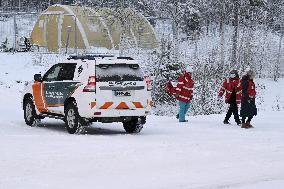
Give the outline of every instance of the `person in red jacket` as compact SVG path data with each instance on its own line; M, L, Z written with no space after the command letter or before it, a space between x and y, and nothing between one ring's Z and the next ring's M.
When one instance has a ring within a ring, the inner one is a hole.
M232 114L234 115L235 122L239 125L241 125L241 122L239 118L238 111L238 106L241 102L241 94L242 90L241 81L238 74L237 70L234 70L230 71L230 77L225 79L221 88L219 91L218 97L220 100L225 93L225 102L229 104L229 108L227 112L226 116L223 123L225 124L229 124L229 120Z
M191 77L191 75L193 71L191 66L187 66L183 73L178 79L178 81L176 89L176 93L175 95L177 99L179 102L179 112L177 116L177 117L179 120L179 122L188 122L188 120L185 120L185 116L187 112L191 105L191 101L193 97L193 92L194 82Z
M242 99L240 115L242 118L242 128L253 128L252 124L251 126L251 121L253 117L253 116L257 115L257 110L255 102L256 95L256 91L254 82L253 80L255 76L255 74L253 71L249 70L248 70L246 74L242 79ZM247 121L246 119L247 117Z

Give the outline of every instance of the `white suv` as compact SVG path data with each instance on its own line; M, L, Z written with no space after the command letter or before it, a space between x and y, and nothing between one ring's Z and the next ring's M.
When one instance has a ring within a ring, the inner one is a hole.
M26 124L32 126L37 124L39 120L48 117L65 120L67 131L72 134L78 132L82 126L88 125L91 122L101 122L105 123L116 122L122 122L126 132L131 133L139 133L146 121L146 117L150 112L152 102L151 95L151 86L149 77L144 76L143 72L138 63L133 59L129 57L118 57L103 55L84 55L80 56L72 56L67 60L53 65L42 77L39 73L34 75L34 81L27 84L23 94L23 103L24 117Z

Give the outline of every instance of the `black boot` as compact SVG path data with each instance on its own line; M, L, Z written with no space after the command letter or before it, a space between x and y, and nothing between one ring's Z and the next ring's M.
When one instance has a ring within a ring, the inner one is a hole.
M179 114L178 115L177 113L176 118L179 119Z
M228 120L225 119L223 122L225 124L230 124Z

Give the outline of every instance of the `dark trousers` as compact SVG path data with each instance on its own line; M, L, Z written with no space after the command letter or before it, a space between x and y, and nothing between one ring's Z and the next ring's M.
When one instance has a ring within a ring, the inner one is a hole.
M231 102L227 113L225 119L225 121L229 121L230 118L233 113L234 116L234 120L235 118L236 123L240 123L240 121L238 113L238 107L236 103L237 102L233 102L232 104Z
M251 121L253 117L254 116L249 116L246 122L246 118L248 117L242 117L242 123L246 123L251 122Z

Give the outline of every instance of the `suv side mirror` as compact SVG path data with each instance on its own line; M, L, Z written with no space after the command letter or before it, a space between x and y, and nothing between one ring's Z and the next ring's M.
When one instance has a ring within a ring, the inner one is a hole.
M40 81L42 81L42 77L41 74L35 74L34 77L34 81L42 82Z

